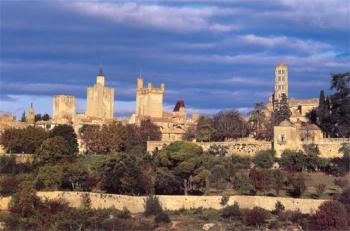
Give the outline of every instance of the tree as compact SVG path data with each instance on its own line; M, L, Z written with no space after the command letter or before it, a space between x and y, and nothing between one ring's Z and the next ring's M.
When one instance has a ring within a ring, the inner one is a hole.
M309 144L311 145L304 145L303 148L305 152L306 156L305 157L305 166L308 171L312 171L313 172L319 169L320 164L320 160L319 155L320 153L317 145L313 144Z
M277 125L281 123L281 122L285 120L289 120L290 117L292 113L291 112L289 107L287 95L283 94L282 95L280 102L278 102L277 106L274 112L275 120L275 125Z
M262 208L258 207L254 207L253 209L249 210L245 213L244 220L247 225L256 226L260 226L264 224L271 215L270 214L268 211Z
M49 138L45 140L37 150L36 152L35 161L36 163L45 164L49 163L52 164L57 164L58 162L65 161L71 161L75 158L75 154L70 152L69 145L67 141L62 137L61 136L57 136L55 137Z
M331 131L335 137L350 137L350 72L339 74L332 74L331 86L331 90L333 90L336 92L330 96L331 108L331 119L333 125Z
M202 116L200 116L198 120L196 129L195 136L197 141L211 141L212 137L213 139L214 130L215 130L212 124L212 119L208 117Z
M27 119L25 111L24 111L21 116L20 122L27 122Z
M166 168L157 168L156 171L155 192L157 194L170 195L184 193L182 192L183 188L183 181L180 177L175 175L173 171L170 171Z
M19 188L17 192L12 198L9 205L10 211L23 217L28 217L32 216L35 210L35 207L40 203L40 199L36 196L36 192L32 183L28 181L23 181L19 186Z
M109 193L116 193L136 195L143 194L147 194L152 192L154 185L154 181L145 181L143 174L154 175L153 171L148 171L146 172L142 171L140 166L145 165L144 160L141 159L137 159L135 155L130 155L121 153L107 161L102 168L102 172L101 187Z
M256 166L262 168L271 168L273 165L274 160L275 152L274 150L262 150L264 151L259 151L256 153L254 158L253 161Z
M41 167L40 167L38 171L38 173L35 179L35 184L37 189L39 190L43 189L48 190L46 189L53 190L58 190L61 183L62 177L62 168L59 166L49 165L45 165Z
M254 186L255 190L264 192L270 189L273 183L274 178L273 177L272 172L269 170L264 169L260 169L252 168L249 173L249 177Z
M346 230L348 221L347 220L347 213L345 208L344 205L337 201L326 201L320 206L313 218L314 218L314 224L316 229L319 230Z
M268 123L266 119L267 119L265 113L265 107L264 103L260 102L259 102L255 104L255 108L250 112L249 113L249 119L250 129L256 139L267 139L267 129Z
M290 184L292 188L287 191L294 197L299 197L305 192L306 188L305 179L303 175L302 174L298 174L298 175L295 176L295 175L290 176L288 180L289 186Z
M233 181L233 186L234 190L241 194L246 195L255 194L254 189L254 187L250 179L247 175L243 174L236 174Z
M56 125L49 133L49 137L61 136L62 137L66 140L68 144L68 148L69 152L73 154L77 154L79 152L77 140L77 136L72 126L70 125Z
M222 111L214 115L212 122L215 129L215 131L213 135L213 139L217 141L223 141L227 139L234 139L243 137L247 136L248 132L247 126L243 119L238 111L234 110L229 110L227 111Z
M281 156L280 163L283 168L289 171L295 171L299 172L302 171L305 165L305 156L303 152L302 151L284 150Z
M279 195L279 193L282 188L284 184L284 178L283 173L279 170L273 170L272 174L274 179L273 184L273 186L277 195Z

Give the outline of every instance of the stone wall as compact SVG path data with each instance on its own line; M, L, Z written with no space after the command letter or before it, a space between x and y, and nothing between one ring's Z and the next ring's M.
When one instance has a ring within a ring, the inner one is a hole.
M259 141L252 139L239 139L234 141L218 142L193 142L196 144L202 147L204 151L206 151L213 145L220 145L228 147L228 150L229 154L235 154L245 156L254 156L257 151L270 149L273 147L272 146L271 142L263 141ZM148 141L147 144L147 152L151 152L157 149L159 150L162 149L163 145L167 145L171 143L172 142L154 141Z
M12 154L0 153L0 156L15 156L16 163L22 163L31 162L29 163L33 162L34 158L34 155L32 154Z
M240 208L250 209L256 206L269 210L273 210L277 201L279 201L284 205L286 210L292 210L294 211L299 210L303 213L314 213L325 200L313 199L302 199L279 197L253 196L247 196L235 195L230 197L227 205L233 205L235 201L239 204ZM175 196L161 195L158 196L163 209L167 210L194 209L201 207L206 208L220 209L224 207L220 204L222 196ZM89 193L92 208L105 208L114 207L118 209L123 209L124 206L133 213L140 213L144 211L144 204L146 197L142 196L133 196L97 193ZM38 196L42 198L53 199L62 199L68 202L73 207L77 207L81 206L81 198L84 192L65 192L55 191L53 192L38 192ZM0 198L0 210L8 210L9 197L4 198Z
M344 144L350 145L350 138L325 138L320 140L317 143L317 145L320 151L320 157L327 158L341 157L344 154L338 151L343 145ZM311 144L306 142L305 142L301 144Z

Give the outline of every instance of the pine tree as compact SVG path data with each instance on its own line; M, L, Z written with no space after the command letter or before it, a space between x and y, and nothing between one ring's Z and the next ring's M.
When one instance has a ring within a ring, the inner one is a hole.
M27 120L25 110L22 114L20 121L21 122L26 122Z
M278 106L276 109L274 113L275 119L275 125L277 125L283 121L285 120L289 120L292 114L289 107L287 96L284 94L282 94L282 97L279 103L278 102Z

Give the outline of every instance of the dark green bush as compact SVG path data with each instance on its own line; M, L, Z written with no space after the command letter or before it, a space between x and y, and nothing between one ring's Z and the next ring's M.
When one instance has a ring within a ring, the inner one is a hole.
M144 215L147 216L153 215L157 215L163 212L163 210L160 204L159 199L158 197L151 195L147 197L145 201L145 208Z
M167 214L163 212L162 212L158 214L157 214L155 218L155 222L158 224L163 223L170 223L171 221L168 215L169 214Z
M263 168L271 168L273 164L275 155L275 151L273 150L263 150L265 151L260 151L256 153L254 158L253 159L254 164L258 167Z
M254 207L253 209L249 210L247 210L244 214L244 220L245 224L252 226L260 226L266 223L267 219L269 218L271 214L266 210L262 208L258 207Z
M221 216L222 217L226 219L239 219L241 216L241 214L239 206L237 202L235 202L234 205L227 206L222 209Z

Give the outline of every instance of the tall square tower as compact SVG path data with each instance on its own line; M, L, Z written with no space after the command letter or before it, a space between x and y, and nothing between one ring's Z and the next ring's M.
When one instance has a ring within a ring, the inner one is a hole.
M274 100L278 102L281 100L282 96L282 94L285 94L287 97L288 99L288 67L284 64L277 64L275 68L275 83L274 96Z

